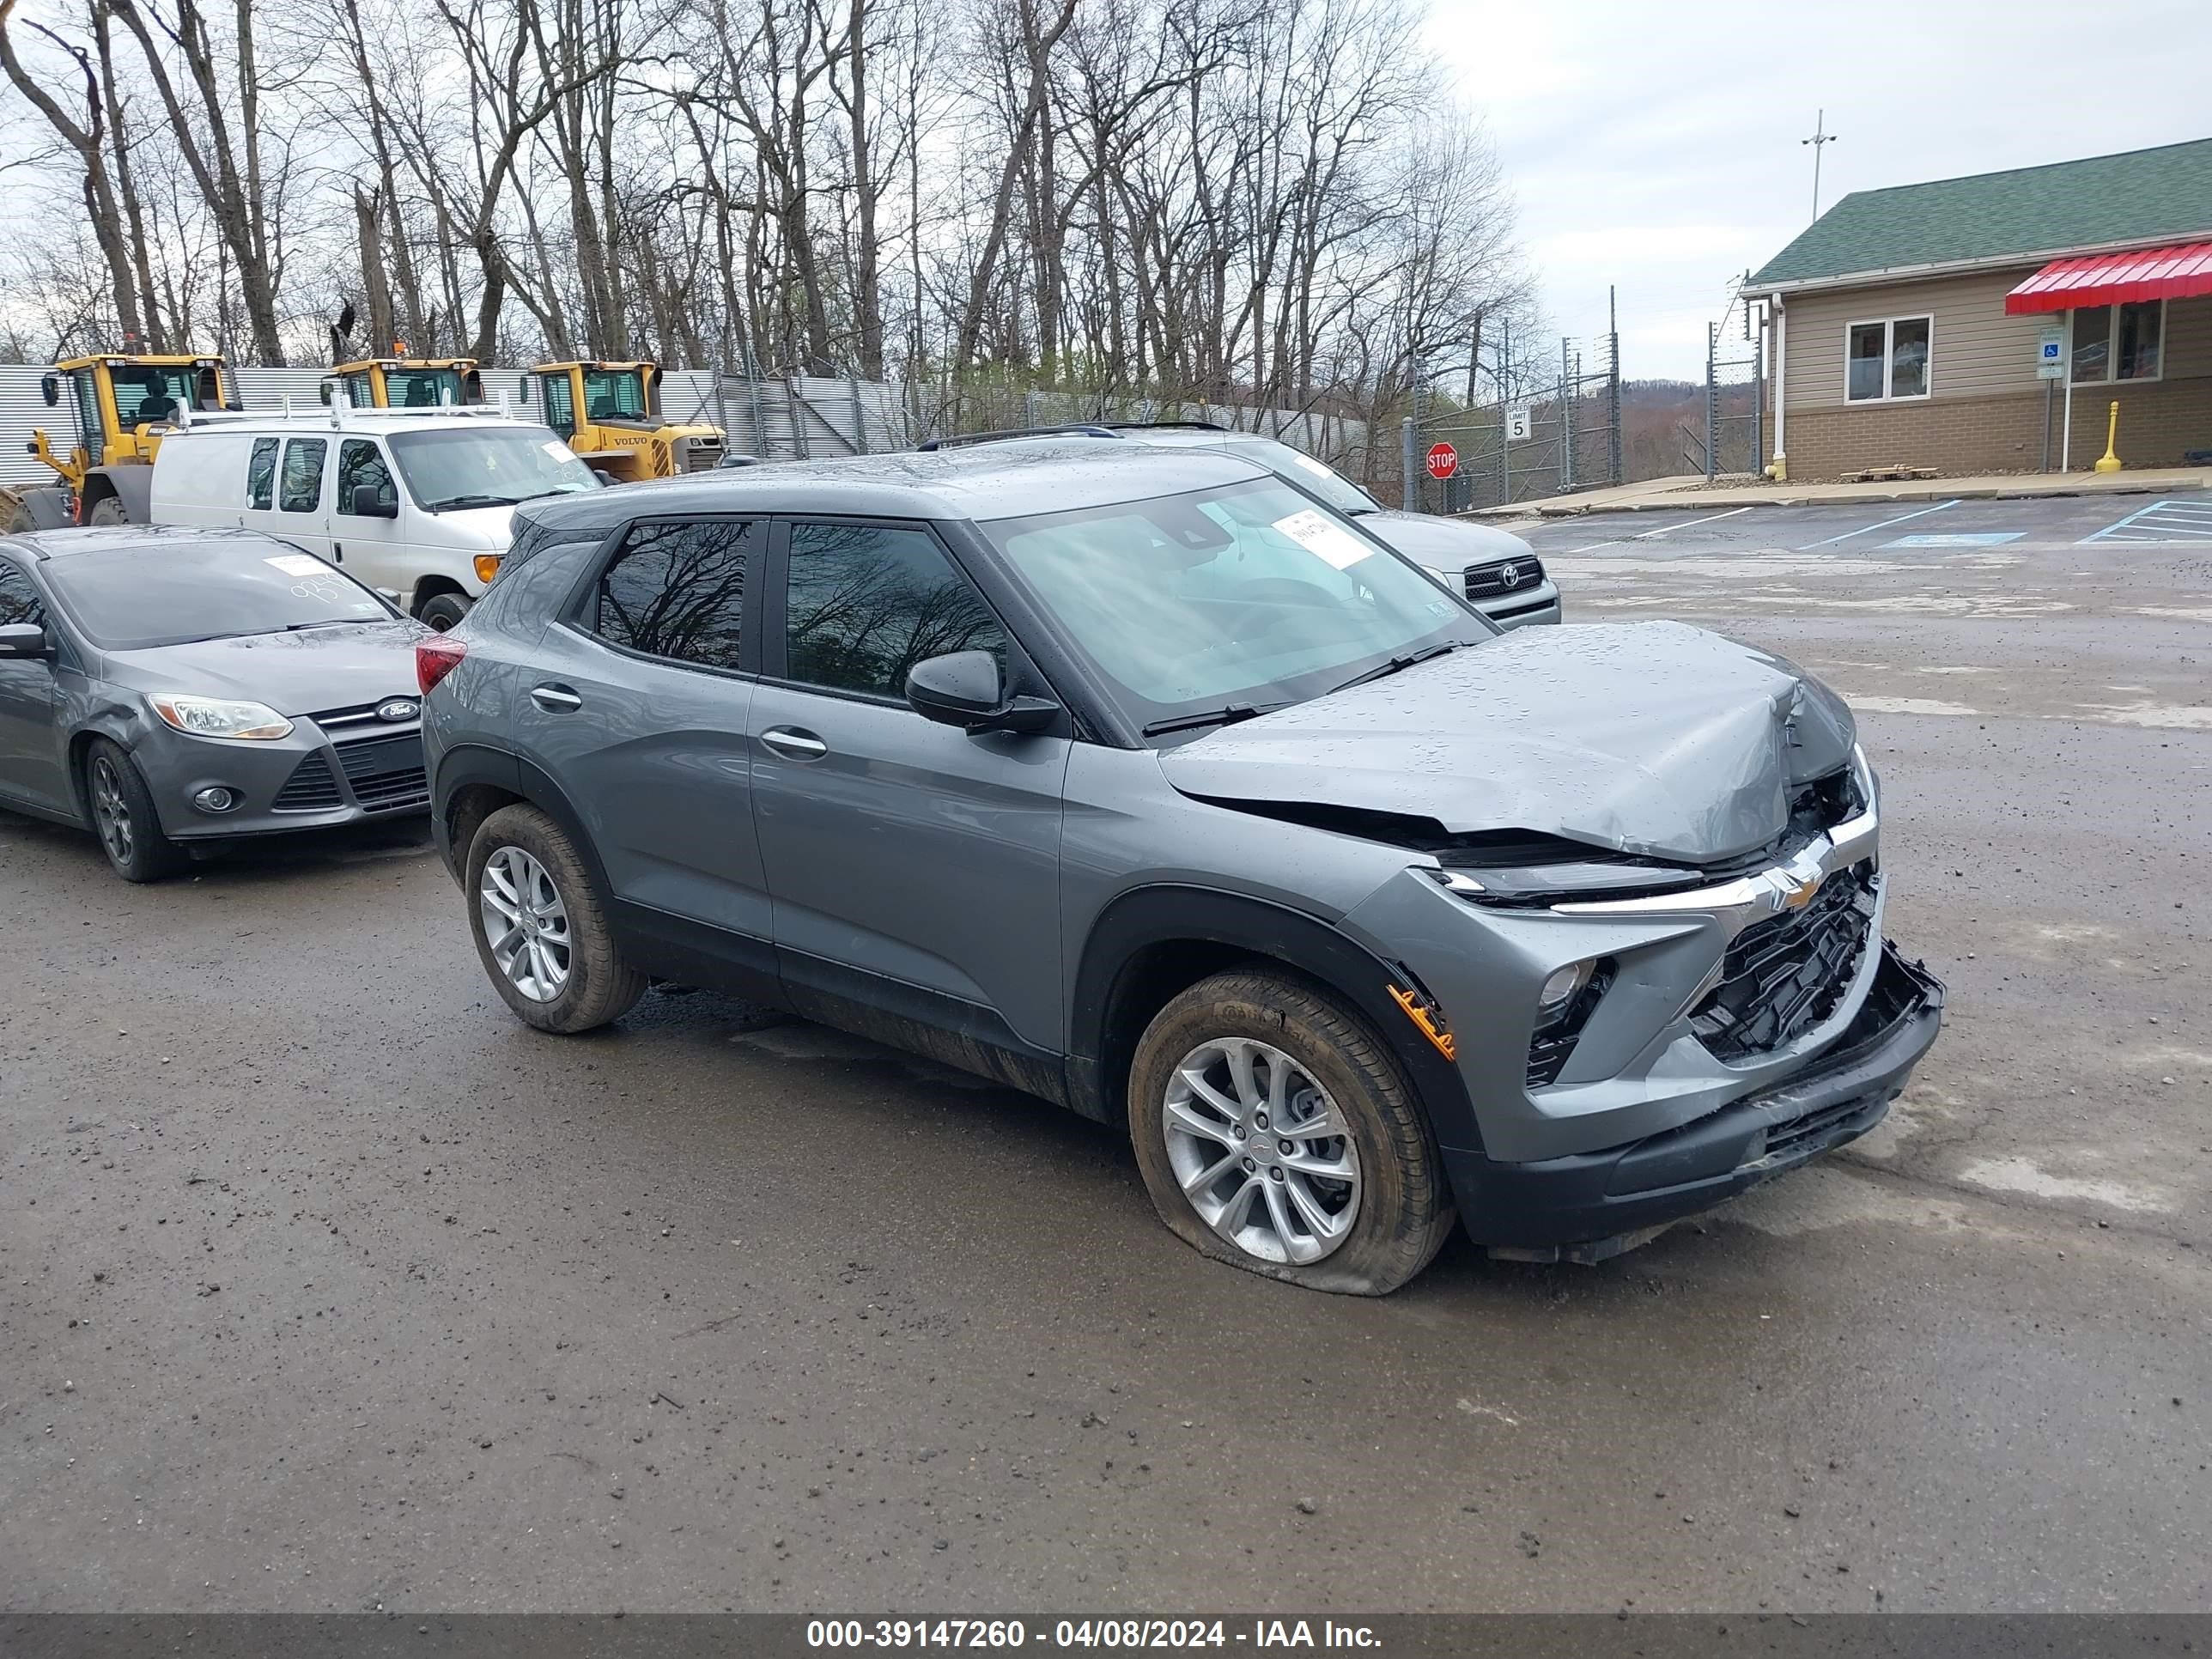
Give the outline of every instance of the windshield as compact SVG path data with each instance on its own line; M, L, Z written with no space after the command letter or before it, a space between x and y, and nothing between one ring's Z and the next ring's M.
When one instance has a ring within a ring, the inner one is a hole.
M147 543L108 552L77 554L52 559L42 568L66 611L87 636L104 649L131 651L209 639L277 633L336 623L392 621L392 610L368 590L322 561L260 535Z
M988 523L983 528L1076 644L1116 687L1140 725L1238 704L1255 708L1316 696L1393 658L1437 645L1488 638L1493 631L1422 574L1305 495L1281 483L1261 480L1147 501Z
M584 372L585 420L591 422L643 419L647 412L641 371L635 369L616 370L593 369Z
M460 404L465 401L459 373L451 368L405 368L387 370L385 374L387 406L396 408L417 408Z
M1251 459L1328 503L1339 512L1352 516L1379 511L1378 504L1363 489L1341 477L1326 464L1274 439L1239 441L1228 451L1240 459Z
M595 473L547 428L538 427L449 428L434 431L392 433L388 441L399 471L416 504L430 512L471 507L500 505L603 487Z
M179 408L198 410L197 371L190 366L158 368L134 364L112 371L112 382L119 426L127 430L140 425L176 421Z

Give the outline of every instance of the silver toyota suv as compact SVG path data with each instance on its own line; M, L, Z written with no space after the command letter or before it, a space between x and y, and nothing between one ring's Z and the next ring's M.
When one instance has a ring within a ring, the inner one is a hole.
M1380 1294L1418 1273L1455 1224L1501 1255L1592 1261L1865 1133L1937 1034L1942 988L1885 943L1875 784L1843 702L1784 660L1673 623L1530 629L1504 634L1351 520L1240 458L1076 441L757 467L528 505L501 574L462 626L417 646L436 830L491 981L515 1014L540 1030L575 1033L620 1018L655 979L714 986L947 1061L1126 1128L1159 1215L1182 1238L1224 1261L1319 1289Z

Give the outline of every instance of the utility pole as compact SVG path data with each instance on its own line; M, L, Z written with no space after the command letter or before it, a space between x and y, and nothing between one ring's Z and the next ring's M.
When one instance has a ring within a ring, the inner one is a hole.
M1838 135L1825 131L1825 109L1818 111L1815 134L1801 141L1801 145L1809 145L1814 149L1814 173L1813 193L1813 217L1816 222L1820 216L1820 176L1821 151L1826 145L1836 141Z

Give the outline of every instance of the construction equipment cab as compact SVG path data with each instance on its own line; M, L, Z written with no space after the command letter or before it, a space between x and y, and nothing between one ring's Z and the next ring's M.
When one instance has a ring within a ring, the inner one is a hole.
M486 401L482 377L473 358L422 359L380 358L356 361L336 366L323 381L324 402L331 402L334 388L343 386L355 409L465 407L483 405Z
M71 424L62 432L68 446L58 453L45 428L35 430L27 450L58 476L58 483L1 493L9 532L54 528L71 524L103 525L147 521L151 465L164 436L181 428L193 414L240 410L235 384L220 356L99 355L59 362L40 383L44 401Z
M546 423L587 463L617 482L628 483L713 469L720 463L724 446L723 430L709 424L672 425L662 420L659 392L660 369L652 362L557 362L536 365L530 373L537 380Z

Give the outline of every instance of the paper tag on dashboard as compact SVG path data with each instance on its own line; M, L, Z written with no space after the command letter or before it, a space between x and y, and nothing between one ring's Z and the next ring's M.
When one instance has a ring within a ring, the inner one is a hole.
M540 447L545 453L557 461L565 461L576 459L569 447L557 438L542 442Z
M267 558L264 562L285 574L298 577L319 576L328 574L327 567L319 560L308 556L295 554Z
M1330 522L1316 511L1306 509L1274 521L1272 528L1294 540L1340 571L1372 556L1376 550L1339 526Z

